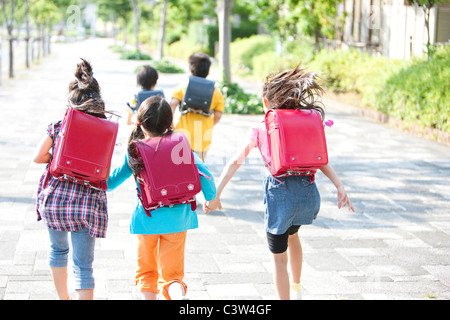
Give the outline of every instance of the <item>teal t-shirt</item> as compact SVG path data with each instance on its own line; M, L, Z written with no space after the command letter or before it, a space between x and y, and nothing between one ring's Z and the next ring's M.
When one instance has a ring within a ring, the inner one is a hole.
M175 233L198 228L198 220L196 212L191 210L191 204L185 204L175 205L172 207L162 207L151 212L151 217L147 216L139 199L137 199L137 205L133 212L130 225L130 234L158 234ZM205 200L213 200L216 196L216 189L213 177L208 168L194 152L195 162L199 170L211 178L210 180L200 175L202 190ZM132 175L132 171L128 164L126 155L123 164L112 172L108 180L108 192L115 189Z

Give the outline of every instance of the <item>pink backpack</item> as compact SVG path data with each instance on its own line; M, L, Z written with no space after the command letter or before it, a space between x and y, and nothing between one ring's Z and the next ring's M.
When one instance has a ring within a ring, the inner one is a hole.
M199 172L189 142L183 133L178 132L165 136L152 138L135 142L143 162L144 166L137 178L138 187L138 195L146 213L150 217L153 210L166 206L171 206L177 204L190 203L193 211L196 209L196 204L195 195L201 191L201 186Z
M328 163L328 155L323 121L319 112L311 109L269 109L265 116L265 123L267 131L268 144L270 156L270 160L267 166L270 172L274 176L281 176L301 173L308 175L313 175L317 169Z

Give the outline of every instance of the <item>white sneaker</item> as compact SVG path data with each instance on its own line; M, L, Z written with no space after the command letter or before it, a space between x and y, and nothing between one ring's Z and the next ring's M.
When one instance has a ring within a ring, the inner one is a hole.
M185 296L186 294L184 286L181 283L175 282L171 284L170 285L168 289L168 293L171 300L185 300L186 298Z
M302 296L301 287L300 283L292 283L290 289L290 299L293 300L302 300Z

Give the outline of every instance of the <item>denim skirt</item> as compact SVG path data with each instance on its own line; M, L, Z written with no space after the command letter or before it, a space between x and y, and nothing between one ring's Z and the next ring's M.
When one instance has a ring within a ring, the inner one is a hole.
M289 176L276 179L268 174L264 180L265 225L266 231L272 234L282 234L286 232L291 225L305 225L312 224L318 213L320 208L320 196L315 182L310 183L310 177L306 176Z

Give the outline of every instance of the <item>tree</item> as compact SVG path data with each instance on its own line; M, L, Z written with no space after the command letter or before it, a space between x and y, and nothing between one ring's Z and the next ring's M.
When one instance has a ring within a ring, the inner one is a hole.
M325 37L332 39L335 37L336 29L337 4L342 0L237 0L241 6L246 6L251 12L249 19L260 22L271 34L278 36L281 40L296 39L306 35L314 38L316 45L318 50L320 38Z
M140 19L142 11L142 4L140 0L130 0L133 12L135 27L134 25L135 40L135 44L136 50L139 50L139 29Z
M130 0L98 0L97 2L98 8L97 12L100 17L105 21L111 21L115 24L117 20L121 20L123 27L123 41L125 45L127 37L126 34L127 24L129 20L130 15L132 11Z
M14 37L13 39L14 17L14 12L17 4L15 0L0 0L1 2L4 21L6 25L8 34L9 50L9 78L14 78L14 59L13 45Z
M65 19L66 15L71 11L67 9L74 8L75 6L79 7L80 0L46 0L46 1L55 6L56 10L51 14L53 15L58 14L58 16L61 20L60 19L61 25L60 34L63 35L64 33L65 28L67 27L67 23L73 23L73 19Z
M225 82L231 83L230 57L231 28L230 18L231 12L232 0L219 0L217 4L216 12L218 17L219 25L219 60L224 78Z
M160 17L159 27L158 48L158 58L160 61L163 57L163 52L165 35L166 21L166 15L168 3L168 0L163 0Z
M31 3L30 10L31 16L38 29L38 32L40 35L42 52L44 56L49 52L49 34L52 27L59 18L60 11L53 1L45 0L32 0Z
M431 9L436 5L443 2L448 2L445 0L408 0L409 3L421 8L423 8L422 9L424 13L425 26L427 34L427 42L426 46L427 52L428 57L430 57L431 51L431 43L429 26Z

